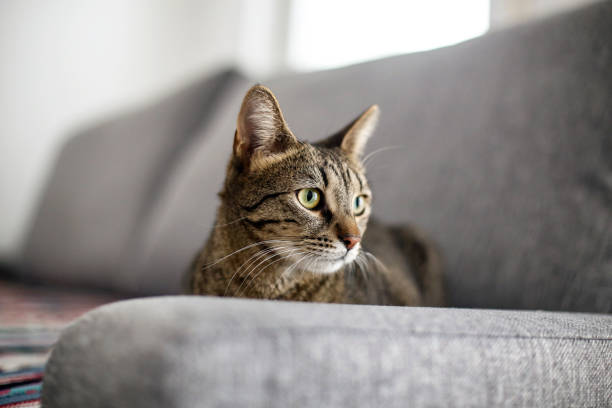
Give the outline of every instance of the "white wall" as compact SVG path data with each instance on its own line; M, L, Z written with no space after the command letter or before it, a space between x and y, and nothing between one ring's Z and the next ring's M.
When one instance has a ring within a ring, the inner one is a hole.
M421 1L373 0L294 0L290 14L288 62L291 67L297 70L313 70L337 67L389 56L432 49L453 44L482 35L489 29L489 0L433 0Z
M75 0L2 0L0 8L0 257L10 257L18 251L23 241L54 157L62 141L76 129L112 114L148 101L228 64L240 64L251 74L265 74L284 58L278 52L258 45L270 43L278 14L280 0L260 1L257 9L247 0L111 0L97 1Z

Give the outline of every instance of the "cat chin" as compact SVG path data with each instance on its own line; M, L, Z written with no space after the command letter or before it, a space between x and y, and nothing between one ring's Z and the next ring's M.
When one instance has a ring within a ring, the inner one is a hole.
M313 273L329 274L337 272L346 262L342 259L334 261L322 260L318 262L311 268Z
M344 258L343 262L345 265L348 264L352 263L357 257L359 253L360 248L360 244L358 243L353 249L349 250L345 257Z
M318 260L309 268L311 272L315 273L328 274L334 273L341 269L345 265L352 263L357 257L359 252L359 248L357 247L348 252L345 256L335 260L321 259Z

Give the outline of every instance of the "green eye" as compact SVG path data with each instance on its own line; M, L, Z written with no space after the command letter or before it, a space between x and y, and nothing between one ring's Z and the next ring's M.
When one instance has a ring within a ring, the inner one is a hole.
M364 213L365 211L365 200L363 195L362 195L355 197L353 205L353 211L355 215L360 215Z
M305 208L310 209L314 209L319 203L321 199L321 194L319 190L310 188L306 188L298 191L297 196L299 201Z

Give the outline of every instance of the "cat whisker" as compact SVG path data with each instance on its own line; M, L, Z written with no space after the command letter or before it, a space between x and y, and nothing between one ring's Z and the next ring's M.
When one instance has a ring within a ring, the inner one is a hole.
M247 269L263 257L268 254L275 251L290 248L290 247L277 244L269 248L262 250L258 251L252 256L244 263L241 266L236 272L237 274L241 270L243 266L247 266Z
M286 276L285 271L278 276L274 282L273 286L277 288L278 288L278 286L279 282L283 280ZM297 255L303 254L305 252L302 252ZM272 297L271 299L276 299L276 297ZM289 257L288 255L287 258Z
M371 253L366 251L363 251L364 254L368 259L373 261L377 267L384 271L387 271L387 269L383 263L375 256Z
M303 253L298 249L295 249L294 251L283 256L276 260L271 262L266 265L258 272L254 275L246 286L245 285L244 293L246 293L254 282L255 282L258 276L260 276L263 271L272 265L279 262L287 259L291 256L295 254L295 253L299 254Z
M349 264L352 268L353 274L356 275L358 271L359 273L363 274L360 257L361 255L361 251L351 264Z
M356 259L358 263L359 267L359 269L363 277L365 282L369 282L369 277L368 272L369 268L367 267L367 263L365 259L365 255L361 251L359 255Z
M247 218L246 216L245 216L224 224L218 224L213 226L213 229L225 227L239 222Z
M310 259L308 264L306 265L304 269L308 270L311 274L315 274L315 272L312 272L311 269L311 265L315 263L316 262L319 255L315 253L313 253L313 255L312 259Z
M271 240L266 240L257 242L250 244L222 257L211 263L203 266L201 270L203 271L219 263L232 256L258 245L262 245L270 243L292 243L296 241L284 240L273 239Z
M310 257L316 257L316 255L314 255L311 253L306 253L306 255L294 263L290 268L283 272L283 274L288 275L296 268L298 264L302 262L304 260Z
M316 262L321 255L320 253L315 252L308 250L304 252L312 256L307 260L307 264L302 267L302 270L305 270L310 271L310 266Z
M235 293L237 297L242 287L246 282L251 274L256 271L259 266L264 264L275 257L284 254L291 253L297 249L293 248L289 248L284 250L276 252L270 256L268 256L256 264L250 266L247 270L242 282Z
M390 146L386 146L375 150L366 155L362 161L362 165L365 167L366 166L368 161L376 155L385 151L394 150L400 148L408 148L408 146L402 145L394 145Z
M310 251L306 251L306 253L311 255L306 261L306 262L301 269L304 272L308 273L312 273L311 269L310 271L310 266L315 262L318 255Z
M354 279L355 267L354 263L349 263L351 264L346 265L345 269L346 273L346 276L352 279Z
M276 246L258 251L246 260L232 275L224 292L224 296L226 296L232 281L239 273L242 268L253 262L255 262L263 256L278 249L283 249L288 247L284 246L276 245Z

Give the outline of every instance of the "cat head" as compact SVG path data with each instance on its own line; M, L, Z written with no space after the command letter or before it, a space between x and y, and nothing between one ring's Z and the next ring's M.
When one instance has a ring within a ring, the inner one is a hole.
M244 98L238 118L233 147L224 190L221 195L224 205L230 207L233 215L241 218L252 242L267 242L267 246L293 264L300 262L300 267L313 272L330 273L355 260L360 250L360 242L366 228L371 209L372 196L361 159L367 141L373 132L379 115L378 106L372 106L338 133L316 144L309 144L296 138L285 121L278 102L270 90L258 85L250 89Z

